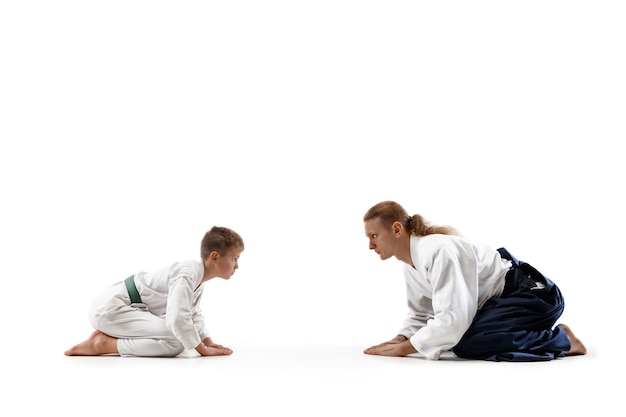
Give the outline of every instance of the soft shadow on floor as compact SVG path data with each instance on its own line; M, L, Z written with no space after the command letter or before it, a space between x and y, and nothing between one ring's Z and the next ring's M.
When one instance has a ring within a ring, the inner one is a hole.
M563 358L548 362L526 363L485 362L459 359L450 353L437 362L417 356L401 358L364 355L360 346L314 346L293 344L282 349L252 344L242 344L230 356L200 357L188 352L178 358L132 358L112 356L94 357L67 357L61 354L36 357L14 357L4 379L8 384L4 405L18 407L26 415L43 407L49 412L58 412L67 417L89 415L107 415L114 409L125 413L184 414L219 414L225 416L269 415L276 416L342 416L438 413L442 415L462 414L475 409L482 415L502 416L502 409L494 405L508 403L515 397L515 407L507 409L507 416L527 416L530 411L541 409L542 414L587 411L609 416L616 410L617 387L606 378L622 366L618 361L604 362L592 352L587 356Z

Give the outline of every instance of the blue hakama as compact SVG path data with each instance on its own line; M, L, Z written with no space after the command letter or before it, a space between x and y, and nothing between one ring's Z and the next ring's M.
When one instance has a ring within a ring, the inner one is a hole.
M505 287L502 296L490 298L478 311L470 327L452 351L461 358L519 362L538 361L546 361L564 356L563 352L569 351L571 347L569 339L561 327L552 328L564 310L564 300L560 290L554 283L529 264L518 260L505 249L498 249L502 257L512 261L513 267L507 272Z

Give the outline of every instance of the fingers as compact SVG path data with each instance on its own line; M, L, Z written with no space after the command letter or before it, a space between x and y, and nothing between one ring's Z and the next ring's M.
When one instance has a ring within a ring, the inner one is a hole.
M393 349L393 345L390 344L386 342L381 344L370 347L364 350L364 353L368 354L379 355L383 355L388 351Z
M372 353L369 351L374 351L388 345L394 344L394 342L387 341L377 345L372 346L364 350L365 353Z
M367 349L363 352L366 354L374 355L389 356L394 356L393 351L394 350L393 346L387 345L378 345L380 346L375 346Z
M369 354L387 356L405 356L410 354L417 353L417 351L409 341L407 341L400 343L389 343L381 345L366 349L364 353Z
M219 346L221 347L211 347L213 348L220 352L219 354L224 355L229 355L233 353L232 349L226 348L227 347L223 347Z
M202 356L218 356L229 355L233 353L232 349L230 349L225 347L211 346L205 346L205 348L200 352Z
M367 350L376 349L386 345L387 344L389 343L385 342L383 343L369 347Z

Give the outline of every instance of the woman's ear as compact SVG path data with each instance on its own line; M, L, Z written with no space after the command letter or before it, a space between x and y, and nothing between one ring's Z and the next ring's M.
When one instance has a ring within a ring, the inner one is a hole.
M394 234L394 235L398 236L402 232L404 231L404 228L401 222L397 221L395 221L392 225L392 230Z

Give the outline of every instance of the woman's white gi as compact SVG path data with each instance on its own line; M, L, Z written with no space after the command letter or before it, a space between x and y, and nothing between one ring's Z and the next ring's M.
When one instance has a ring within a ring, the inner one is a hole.
M501 294L504 288L506 272L512 267L511 261L502 258L498 251L458 236L437 234L420 237L413 235L410 240L411 257L414 267L405 263L405 276L409 311L400 334L408 338L416 350L428 359L439 359L442 352L449 350L457 344L470 326L478 309L490 298Z

